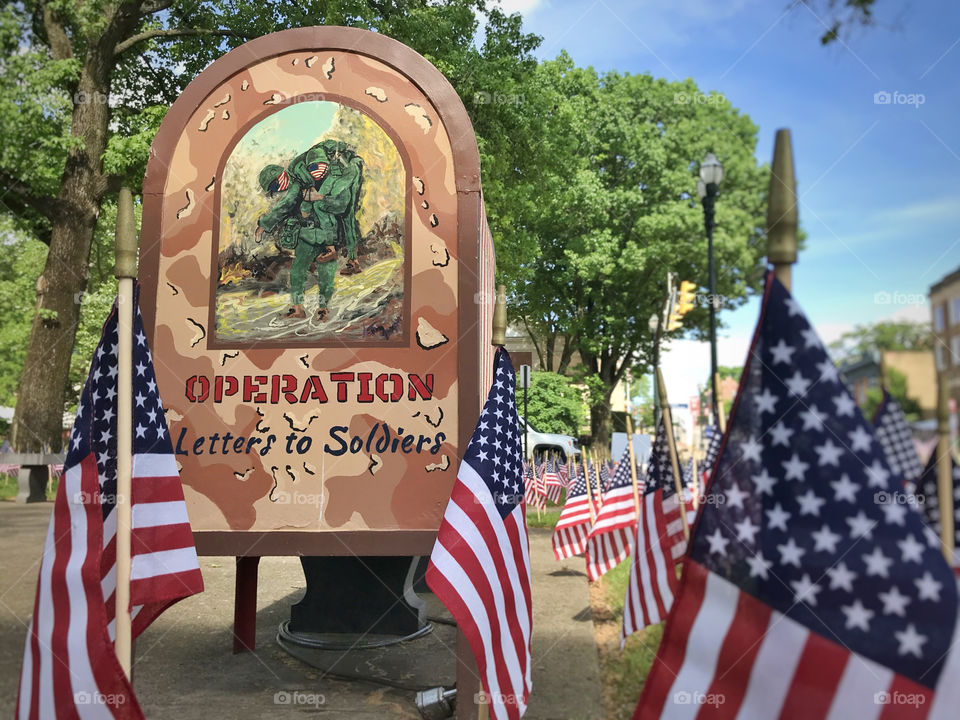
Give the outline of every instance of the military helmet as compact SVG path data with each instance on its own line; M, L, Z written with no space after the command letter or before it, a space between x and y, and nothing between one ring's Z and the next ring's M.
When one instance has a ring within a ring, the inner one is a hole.
M279 177L283 171L282 166L271 164L266 166L260 171L258 180L259 184L263 191L269 193L276 192L276 188L270 188Z

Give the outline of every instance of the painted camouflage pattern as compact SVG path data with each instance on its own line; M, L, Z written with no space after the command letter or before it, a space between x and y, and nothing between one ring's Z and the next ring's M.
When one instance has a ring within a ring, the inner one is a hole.
M345 51L300 51L257 61L216 88L196 107L176 145L162 197L148 196L144 202L162 202L161 239L155 327L151 340L160 390L175 445L184 429L188 447L194 438L228 430L235 436L271 432L279 438L268 454L177 455L193 530L274 530L437 529L455 477L458 456L457 359L457 198L450 140L428 98L403 75L378 60ZM245 126L269 114L275 104L322 99L331 94L350 98L355 108L371 110L401 139L410 162L408 215L412 220L409 261L412 270L409 345L401 348L349 347L258 347L241 351L209 349L208 311L212 298L211 273L217 272L213 249L216 214L216 169ZM293 373L301 383L312 373L322 376L330 402L323 404L248 404L238 395L218 403L191 403L184 394L187 377L244 374ZM335 387L327 382L330 371L434 373L433 399L369 404L335 402ZM334 457L322 451L332 425L349 425L348 435L364 435L376 421L404 429L404 434L447 435L438 455L385 453L375 459L365 452ZM282 440L295 424L314 440L306 455L286 455ZM430 350L417 345L417 330L423 320L449 341Z

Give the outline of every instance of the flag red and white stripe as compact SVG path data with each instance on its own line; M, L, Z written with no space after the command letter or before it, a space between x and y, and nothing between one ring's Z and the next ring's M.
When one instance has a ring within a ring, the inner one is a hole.
M901 718L956 719L960 695L960 622L936 692L918 684L880 664L827 639L777 611L695 561L686 562L682 589L665 632L686 642L667 643L667 637L647 681L642 704L637 709L633 720L682 719L699 717L880 719Z
M621 643L631 634L647 626L664 620L671 609L677 586L677 578L674 563L672 541L668 533L667 522L663 509L664 502L662 492L654 491L643 495L641 499L641 515L634 546L624 607Z
M524 508L519 492L524 487L519 422L513 400L515 380L508 353L501 349L496 355L496 385L490 390L480 423L463 457L426 572L427 583L453 616L471 646L493 720L517 720L525 712L531 687L531 653L532 613L528 540Z
M592 524L590 504L582 472L578 468L575 472L576 479L568 486L566 501L554 530L552 538L552 545L556 559L560 560L582 554L586 551L586 544Z
M33 615L25 645L18 700L17 718L143 718L141 710L114 651L116 571L116 370L117 324L116 307L106 323L81 400L43 551ZM135 405L131 497L132 520L130 596L133 638L142 632L158 614L175 601L201 591L203 585L179 477L138 310L134 320Z

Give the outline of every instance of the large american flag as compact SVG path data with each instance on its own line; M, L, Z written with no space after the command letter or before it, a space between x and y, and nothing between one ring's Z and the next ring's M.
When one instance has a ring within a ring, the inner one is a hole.
M883 449L890 468L894 473L900 475L907 483L916 483L923 469L917 451L912 432L900 404L888 392L884 391L882 400L875 413L873 420L874 431Z
M449 610L468 641L476 661L483 690L489 698L491 717L498 719L520 719L526 708L531 687L531 651L532 617L528 539L523 499L524 489L520 426L515 404L515 373L508 353L501 347L496 354L494 382L473 435L466 449L425 575L429 586Z
M629 448L626 448L610 486L604 495L603 505L598 514L587 539L586 558L587 575L590 581L594 581L616 566L630 554L633 537L636 531L636 505L630 468Z
M644 494L641 500L641 516L638 524L624 606L621 642L634 632L665 619L672 606L677 586L675 563L686 547L669 454L669 448L664 424L661 418L649 460L644 485Z
M687 718L711 713L748 718L801 717L805 718L956 717L960 693L960 655L956 654L957 585L920 515L903 503L883 501L902 490L902 479L890 472L881 448L796 301L770 273L743 382L684 567L681 585L634 718Z
M25 645L18 704L18 717L141 718L142 713L114 652L115 623L117 494L117 318L116 305L105 323L80 402L42 556L34 612ZM134 319L133 367L133 436L131 613L135 638L170 604L204 589L177 468L138 307Z
M573 475L567 489L566 500L552 537L552 545L556 559L560 560L582 554L586 551L586 542L592 525L590 504L583 470L579 465L573 468Z

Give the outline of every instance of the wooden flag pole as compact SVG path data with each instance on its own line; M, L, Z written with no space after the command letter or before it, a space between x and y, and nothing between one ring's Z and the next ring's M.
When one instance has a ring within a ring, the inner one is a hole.
M130 608L132 501L132 449L133 423L132 364L134 301L133 284L137 271L137 236L132 193L127 187L119 191L117 216L115 275L118 279L118 328L117 355L118 359L117 400L117 468L116 511L117 515L116 548L115 651L121 667L127 677L131 678L132 658L132 626Z
M942 550L948 565L953 566L955 538L954 523L954 507L952 465L952 454L950 444L949 413L949 385L941 374L939 378L937 414L939 438L935 450L937 454L937 482L940 517Z
M537 480L537 469L536 465L535 454L531 454L532 475L534 486L534 495L537 499L536 505L538 521L541 519L541 515L539 486Z
M714 399L717 414L718 428L722 436L726 431L726 420L724 408L722 402L722 398L719 397ZM716 373L713 386L718 388L718 394L720 385L719 373Z
M682 488L679 463L672 425L672 415L668 401L664 381L659 366L655 370L657 379L658 391L668 445L670 459L675 488L678 498L683 530L685 539L689 540L690 534Z
M598 508L602 508L603 500L603 492L601 480L599 472L599 453L595 450L591 449L591 454L593 459L594 471L597 487L597 496Z
M773 265L775 275L788 291L791 291L792 280L791 273L791 265L797 261L797 238L798 216L794 167L790 133L789 129L781 128L776 134L768 197L767 227L768 261Z
M581 462L583 469L585 479L585 483L588 497L588 504L591 520L591 524L595 522L596 518L591 489L591 483L589 473L586 462L586 452L581 451Z
M626 418L627 439L628 447L628 456L630 464L631 479L633 491L636 517L638 525L640 521L640 497L636 467L635 451L633 445L633 431L632 422L629 412Z
M697 444L697 437L698 433L696 428L694 428L691 446L691 478L693 494L693 505L696 511L699 506L699 489L696 452Z

